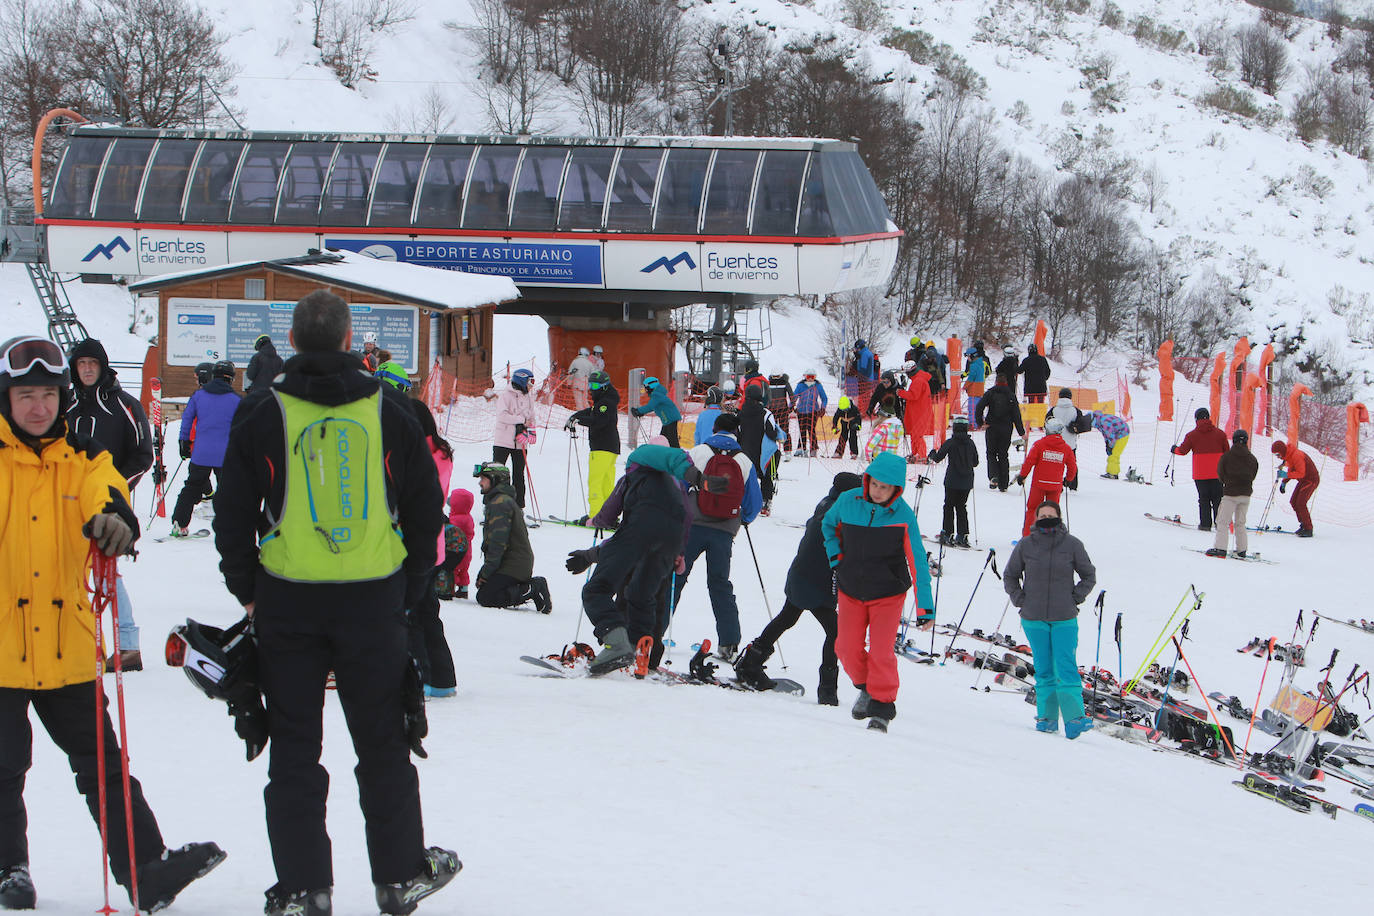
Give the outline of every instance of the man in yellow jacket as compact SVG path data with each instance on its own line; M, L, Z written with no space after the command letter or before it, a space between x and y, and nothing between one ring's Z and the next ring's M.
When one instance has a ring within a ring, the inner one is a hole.
M138 521L129 505L126 485L108 453L90 438L67 432L64 415L70 401L70 373L65 356L55 343L39 337L17 337L0 345L0 910L33 908L37 897L28 870L27 817L22 793L33 750L28 708L32 706L54 743L66 754L93 817L99 821L95 678L98 670L94 616L85 586L89 538L109 557L128 553L138 535ZM145 910L162 909L187 885L223 860L225 853L210 842L168 851L138 781L130 778L139 905ZM119 745L107 711L103 714L106 808L111 873L127 890L131 883Z

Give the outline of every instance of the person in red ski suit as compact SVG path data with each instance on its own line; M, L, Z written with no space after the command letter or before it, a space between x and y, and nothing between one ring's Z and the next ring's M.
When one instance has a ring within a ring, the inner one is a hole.
M910 440L910 462L922 460L927 453L925 437L932 433L933 421L933 408L929 385L931 377L924 369L913 374L906 395L906 405L903 420L906 432Z
M1278 457L1287 470L1286 477L1280 485L1280 493L1284 492L1290 482L1296 482L1295 491L1290 500L1290 504L1298 519L1299 527L1296 533L1297 537L1313 537L1313 525L1308 504L1320 481L1320 477L1315 462L1294 443L1288 444L1276 440L1271 447L1271 453Z
M1217 472L1219 457L1229 449L1229 442L1225 433L1214 425L1207 408L1198 408L1195 412L1196 425L1178 445L1172 447L1173 454L1181 456L1192 453L1192 475L1198 495L1199 513L1199 531L1211 531L1223 494L1223 488Z
M1065 482L1076 478L1078 471L1076 457L1060 434L1063 429L1062 421L1050 416L1045 423L1046 436L1036 442L1030 449L1016 479L1017 484L1024 485L1026 478L1033 473L1031 485L1027 498L1022 537L1028 536L1035 521L1036 510L1043 502L1048 501L1058 504Z
M472 557L475 552L471 545L475 543L475 523L471 513L474 503L474 496L468 489L460 488L451 492L448 497L449 515L449 522L457 526L467 538L469 549L459 562L454 572L458 598L464 599L468 597L468 587L470 583L470 574L469 570Z

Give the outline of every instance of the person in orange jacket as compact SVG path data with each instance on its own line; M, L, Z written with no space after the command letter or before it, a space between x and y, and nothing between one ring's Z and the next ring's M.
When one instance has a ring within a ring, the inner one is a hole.
M1222 454L1227 451L1229 444L1226 434L1214 425L1207 408L1198 408L1195 412L1195 426L1178 445L1172 447L1173 454L1181 456L1192 453L1192 475L1198 493L1199 515L1199 530L1210 531L1218 511L1223 494L1222 487L1217 471L1217 464Z
M1297 537L1313 537L1313 526L1308 504L1320 481L1320 476L1314 461L1294 443L1287 444L1276 440L1271 447L1271 453L1278 457L1286 473L1279 489L1282 494L1290 482L1296 481L1295 491L1290 500L1290 504L1299 521L1299 527L1296 533Z
M925 370L916 371L913 363L907 363L910 384L906 394L903 420L906 433L910 440L910 452L909 463L915 463L923 459L927 453L925 437L933 433L933 406L929 386L931 375Z
M1078 469L1075 454L1062 437L1063 423L1052 415L1045 420L1046 435L1031 447L1016 478L1017 484L1024 485L1027 476L1032 478L1031 488L1028 494L1022 536L1028 536L1034 524L1037 507L1047 501L1057 504L1066 482L1077 480Z

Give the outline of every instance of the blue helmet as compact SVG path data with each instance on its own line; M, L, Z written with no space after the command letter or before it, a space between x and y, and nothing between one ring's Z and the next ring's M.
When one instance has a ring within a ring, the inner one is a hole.
M530 385L534 378L533 371L526 369L518 369L512 375L510 381L511 387L522 392L528 392Z
M646 389L651 390L658 387L661 383L657 377L650 376L645 379L642 386Z

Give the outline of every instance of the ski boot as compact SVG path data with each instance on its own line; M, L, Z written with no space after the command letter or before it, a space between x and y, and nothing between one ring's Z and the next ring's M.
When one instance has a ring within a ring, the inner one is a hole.
M1047 718L1036 718L1035 723L1035 728L1037 732L1052 734L1057 733L1058 729L1058 721Z
M870 700L868 709L869 721L868 725L869 729L886 732L890 723L896 716L895 702L882 702Z
M1313 529L1300 527L1295 533L1298 538L1313 538Z
M838 667L822 665L819 669L819 680L817 690L817 701L819 705L839 706L837 687Z
M1246 559L1247 555L1247 551L1240 550L1235 551L1235 556L1241 559Z
M332 916L332 889L305 890L288 893L284 893L275 885L265 892L266 902L264 910L265 916Z
M635 655L635 648L630 641L625 627L617 627L609 632L603 639L603 648L592 661L589 667L590 674L594 676L602 675L627 666L633 662Z
M546 578L540 576L531 578L530 587L530 597L534 604L537 611L542 614L550 614L553 608L551 597Z
M461 600L467 600L469 597L467 586L461 586L457 588L456 597Z
M30 876L27 864L19 864L10 866L0 867L0 909L13 910L32 909L36 907L36 892Z
M1227 554L1226 550L1217 548L1210 548L1204 552L1206 556L1213 557L1225 558Z
M967 549L972 549L972 547L967 534L955 537L952 542L953 546L960 547Z
M160 858L137 865L138 899L141 911L156 912L168 907L180 892L194 881L210 872L226 858L226 853L214 843L192 843L174 850L164 850ZM116 881L127 889L129 885L127 874L116 874Z
M867 692L865 685L856 685L859 690L859 694L854 703L851 709L851 715L854 720L862 720L869 717L872 703L871 698Z
M1090 717L1083 715L1068 720L1064 722L1065 731L1065 735L1069 740L1073 740L1094 727L1094 722Z
M814 447L809 450L809 458L816 458L818 455L818 449Z
M717 647L716 656L727 662L733 662L738 654L739 650L738 644L722 644Z
M736 680L753 689L762 691L771 689L775 686L773 681L766 674L764 666L772 651L766 652L756 647L755 643L750 643L739 655L734 664Z
M377 905L382 913L391 916L405 916L415 911L420 901L442 889L462 869L462 864L454 852L431 846L425 851L424 860L420 873L407 881L394 884L375 884Z
M1105 479L1118 480L1120 475L1111 473L1104 473L1099 476Z

